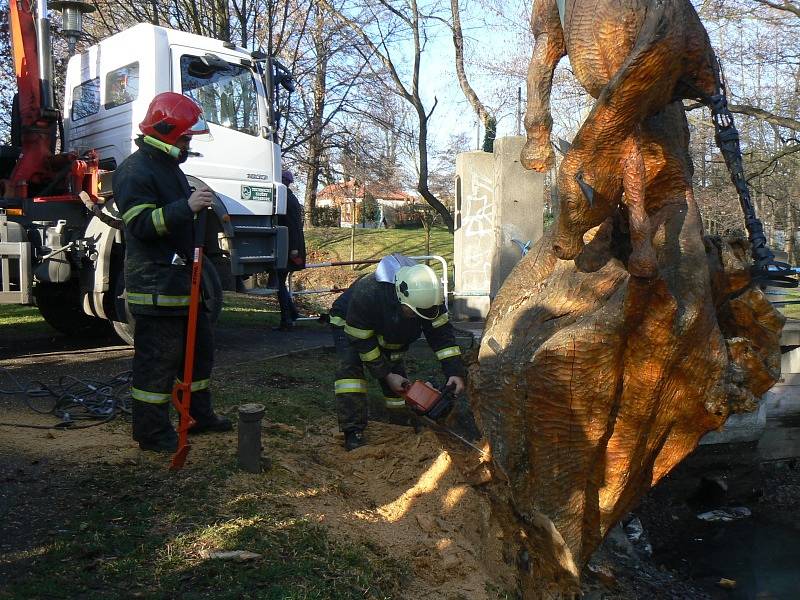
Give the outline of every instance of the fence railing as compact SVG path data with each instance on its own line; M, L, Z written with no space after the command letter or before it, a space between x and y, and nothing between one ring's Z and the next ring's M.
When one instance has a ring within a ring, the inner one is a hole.
M424 256L413 256L407 257L414 260L421 261L435 260L440 263L442 270L441 280L443 287L445 307L449 309L448 303L449 289L449 269L447 261L441 256L437 255L428 255ZM377 264L381 259L365 259L367 260L349 261L330 261L306 264L304 269L322 268L327 267ZM299 290L295 291L292 288L292 278L293 272L289 272L287 280L287 287L292 296L319 294L339 293L343 292L348 288L339 288L337 287L322 289Z

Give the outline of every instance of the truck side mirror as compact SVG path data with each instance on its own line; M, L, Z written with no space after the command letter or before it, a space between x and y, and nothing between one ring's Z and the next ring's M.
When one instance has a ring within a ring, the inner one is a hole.
M273 63L275 68L274 83L275 87L280 86L291 93L295 90L295 83L292 75L288 68L278 61L274 59Z

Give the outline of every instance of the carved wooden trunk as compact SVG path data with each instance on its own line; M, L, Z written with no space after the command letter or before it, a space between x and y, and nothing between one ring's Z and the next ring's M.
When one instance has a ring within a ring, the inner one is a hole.
M780 376L779 338L784 319L750 283L748 242L703 238L698 211L689 192L685 204L665 204L651 215L660 276L650 280L632 277L625 268L629 245L624 209L585 236L587 246L577 261L561 261L553 255L548 235L518 264L492 305L477 360L470 373L470 398L477 421L491 450L492 482L486 487L508 536L519 544L522 586L526 598L563 597L578 589L578 573L610 528L634 506L639 498L695 448L702 435L722 425L729 412L754 409L759 398Z

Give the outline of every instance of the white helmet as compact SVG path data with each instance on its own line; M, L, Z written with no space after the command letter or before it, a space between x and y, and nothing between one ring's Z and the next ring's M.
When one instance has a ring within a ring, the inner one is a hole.
M439 314L439 309L444 300L442 286L440 281L433 269L426 265L419 264L400 268L395 275L395 287L398 299L400 303L407 306L423 319L434 320Z

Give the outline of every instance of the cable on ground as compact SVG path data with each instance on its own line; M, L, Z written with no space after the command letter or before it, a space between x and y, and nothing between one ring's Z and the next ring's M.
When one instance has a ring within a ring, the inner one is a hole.
M132 371L124 371L105 381L79 378L69 375L62 376L55 385L47 385L38 381L24 382L6 368L0 368L0 395L21 396L29 409L38 414L50 414L60 419L59 423L52 425L39 425L19 423L0 422L2 426L36 429L81 429L101 425L112 420L121 414L130 414L131 410L130 386L132 378Z

